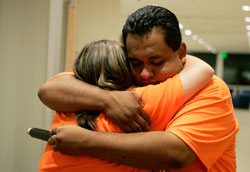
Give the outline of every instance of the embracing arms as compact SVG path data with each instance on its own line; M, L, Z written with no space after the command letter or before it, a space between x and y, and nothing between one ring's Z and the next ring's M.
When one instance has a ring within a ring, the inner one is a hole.
M97 110L104 111L110 107L110 106L115 107L111 102L115 102L118 96L120 98L125 95L129 93L125 91L126 94L119 93L115 91L106 91L96 86L93 86L89 84L77 79L72 75L63 75L55 78L49 82L47 82L41 86L38 92L38 96L43 103L52 109L58 111L69 112L74 112L82 110ZM214 71L208 64L201 60L195 57L191 56L187 56L187 59L183 69L180 73L181 80L183 84L185 101L192 97L195 93L207 84L212 77ZM132 103L139 102L139 97L135 97L136 101L132 101ZM120 108L122 106L117 106Z
M63 127L54 128L52 132L54 134L49 141L49 144L53 145L54 149L63 153L68 154L77 155L85 153L100 158L135 167L149 169L164 169L181 168L186 166L196 160L197 158L195 154L190 147L183 142L180 138L170 132L162 131L145 132L125 134L98 132L91 131L75 126L67 126ZM185 94L185 100L189 99L195 92L188 90L199 89L203 86L196 87L191 83L203 80L206 84L212 78L213 70L206 64L200 64L199 60L193 62L201 67L201 69L197 71L187 59L186 68L182 69L184 74L180 73L181 80L184 85ZM190 77L186 81L183 77ZM203 77L199 78L200 74ZM187 87L185 85L190 85L192 85ZM207 76L206 73L210 73Z
M91 85L77 79L72 75L63 75L55 78L49 82L47 82L39 89L38 94L41 101L46 105L52 109L65 112L69 111L92 110L98 110L102 111L115 123L122 129L126 132L139 131L143 130L144 131L148 131L149 129L150 120L148 116L138 103L140 99L137 95L129 91L107 91ZM187 56L187 60L183 70L180 73L180 77L183 84L184 94L184 100L185 102L189 99L205 85L209 82L214 72L212 68L206 63L199 59L192 56ZM138 125L140 126L138 129Z

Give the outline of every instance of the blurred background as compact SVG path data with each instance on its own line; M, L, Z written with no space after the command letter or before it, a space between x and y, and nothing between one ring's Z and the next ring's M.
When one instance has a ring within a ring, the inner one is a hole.
M184 42L186 42L189 54L195 55L209 63L215 70L217 75L223 79L228 85L232 94L236 115L240 124L240 130L237 136L237 171L242 172L250 171L250 152L249 148L250 142L249 132L250 128L250 112L249 108L250 90L250 0L125 0L0 0L0 108L1 117L0 134L0 171L9 172L32 172L37 171L39 162L45 143L39 140L30 138L26 133L27 129L31 127L48 128L54 112L46 108L38 99L37 92L40 86L52 76L60 72L71 70L74 59L84 45L90 41L102 39L110 39L120 41L121 30L128 15L137 9L146 5L153 4L163 6L175 13L179 20Z

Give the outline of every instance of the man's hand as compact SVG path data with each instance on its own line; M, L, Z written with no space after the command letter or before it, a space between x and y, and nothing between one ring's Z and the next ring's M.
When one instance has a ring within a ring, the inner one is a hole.
M142 109L143 103L140 96L130 91L109 91L110 95L107 99L107 106L104 107L104 111L105 115L109 118L116 124L125 132L134 132L149 131L150 119L147 113Z
M52 129L51 133L52 135L48 141L48 144L52 146L55 151L58 151L64 154L73 155L79 155L83 154L82 146L88 133L88 130L85 129L78 126L62 126L64 127L59 127Z

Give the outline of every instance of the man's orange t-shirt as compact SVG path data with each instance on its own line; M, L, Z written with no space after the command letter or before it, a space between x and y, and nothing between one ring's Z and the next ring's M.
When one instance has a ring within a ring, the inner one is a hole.
M199 172L203 171L214 172L236 172L236 155L235 151L236 141L236 135L239 129L238 121L235 117L230 92L224 81L215 76L214 76L210 83L188 102L180 110L169 123L166 128L166 131L173 133L183 140L194 152L197 156L199 158L184 169L168 170L172 172Z
M164 130L169 122L174 116L177 111L183 106L184 102L184 94L182 84L178 74L175 77L171 78L166 81L156 85L149 85L144 87L136 88L132 90L141 96L144 103L144 110L149 114L151 121L151 130ZM94 172L104 171L111 172L123 172L151 171L149 170L144 170L131 167L103 160L90 156L86 155L76 156L72 156L64 155L59 152L54 152L51 146L46 145L45 150L40 161L39 171L42 172L56 171L65 172L79 171ZM72 113L68 113L56 112L56 114L51 125L50 129L60 126L69 125L77 125L76 120L76 115ZM122 132L118 126L113 124L102 112L97 119L97 125L98 131L115 132ZM63 73L56 76L55 77L62 75L72 75L72 73Z

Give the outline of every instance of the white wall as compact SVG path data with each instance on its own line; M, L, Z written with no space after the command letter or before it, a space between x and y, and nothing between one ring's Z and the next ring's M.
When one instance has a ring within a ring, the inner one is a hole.
M43 148L43 142L29 137L26 132L29 127L44 127L44 107L37 98L37 91L39 87L46 79L47 48L48 42L49 0L0 0L0 86L0 112L1 116L0 135L0 171L5 172L33 172L37 171L40 158Z

